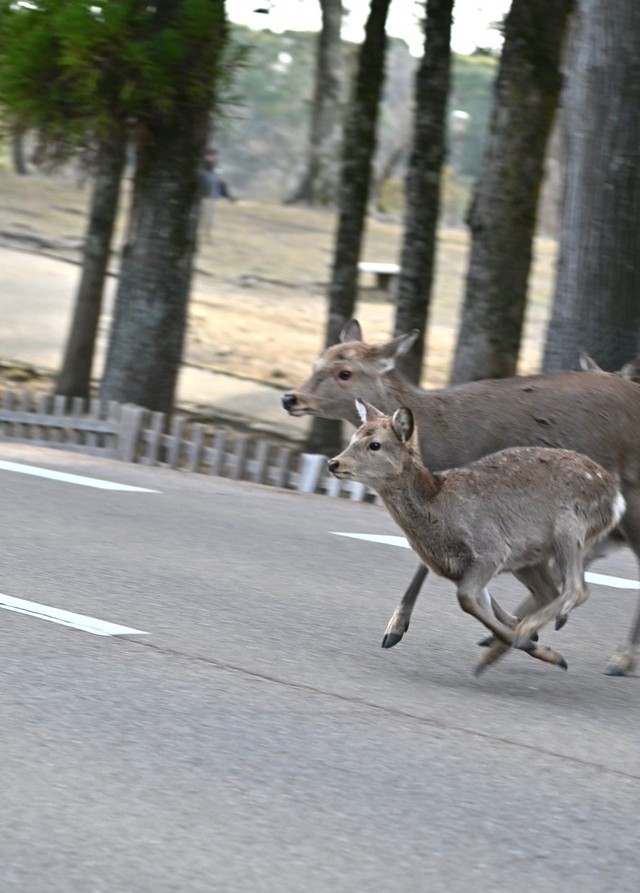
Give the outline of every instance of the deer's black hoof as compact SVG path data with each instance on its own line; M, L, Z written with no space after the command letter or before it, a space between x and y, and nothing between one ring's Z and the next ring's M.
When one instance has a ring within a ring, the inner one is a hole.
M563 657L560 657L557 665L564 670L568 670L568 665L566 661Z
M384 649L388 649L393 647L401 641L403 634L393 633L389 633L384 635L381 646Z
M567 615L563 615L565 616L560 616L556 618L555 623L555 630L558 631L562 629L565 625L568 619Z
M478 640L477 645L480 647L485 647L487 648L492 646L495 642L495 638L491 635Z

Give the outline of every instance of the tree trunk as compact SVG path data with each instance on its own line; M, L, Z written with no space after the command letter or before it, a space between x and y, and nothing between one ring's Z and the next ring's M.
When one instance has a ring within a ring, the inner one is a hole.
M577 367L579 353L586 350L604 369L618 369L637 354L640 344L640 266L640 179L639 150L640 120L640 6L636 0L606 4L590 0L580 0L572 45L564 104L567 127L567 157L558 267L552 315L547 335L544 363L545 371Z
M319 0L322 13L322 27L318 36L313 104L312 103L310 135L306 169L299 185L286 203L306 202L311 205L327 206L335 201L338 162L340 117L341 113L342 57L341 29L343 9L341 0Z
M89 220L85 238L83 264L70 331L66 344L62 368L57 380L56 393L67 396L90 397L91 373L106 276L118 206L122 178L126 155L126 129L121 129L101 141L98 152Z
M201 108L198 115L185 113L181 123L165 127L155 126L145 144L139 147L128 240L123 252L108 354L101 390L103 399L132 403L169 414L172 410L176 383L182 357L200 198L200 177L208 130L208 108Z
M18 175L26 176L30 173L25 159L24 142L24 132L18 128L12 128L11 137L11 153L14 172Z
M396 335L418 328L422 334L402 361L401 371L417 385L420 381L428 314L434 270L435 248L440 199L440 181L445 149L446 113L450 79L450 46L453 0L427 0L424 53L416 73L413 141L406 181L406 204L404 236L401 255L401 272L398 285L397 302L394 330Z
M538 197L543 174L545 151L558 100L561 83L560 67L563 39L574 0L513 0L505 25L504 45L496 83L492 116L481 176L472 201L469 218L472 241L463 312L451 378L451 383L510 376L516 372L525 312Z
M386 34L386 21L390 0L371 0L364 41L360 49L358 65L351 101L347 110L342 157L342 164L338 198L339 212L329 296L329 310L325 341L326 346L336 343L343 326L354 314L357 292L358 264L364 232L367 206L372 175L372 166L376 143L376 129L385 70ZM307 446L310 451L319 452L323 451L334 452L341 446L341 424L337 422L316 418L313 422Z

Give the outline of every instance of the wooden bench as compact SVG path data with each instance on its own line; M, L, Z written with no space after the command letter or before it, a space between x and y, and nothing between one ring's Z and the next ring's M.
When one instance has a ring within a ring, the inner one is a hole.
M375 277L376 285L379 289L390 292L400 273L400 268L399 264L389 263L359 262L358 267L359 272L373 274Z

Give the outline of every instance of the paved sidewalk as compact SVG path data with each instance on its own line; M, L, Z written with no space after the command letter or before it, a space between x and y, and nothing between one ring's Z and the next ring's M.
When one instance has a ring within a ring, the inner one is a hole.
M27 364L39 370L51 371L59 368L70 319L79 269L76 265L43 255L0 246L0 293L2 297L2 326L0 330L0 359ZM303 441L309 428L309 420L290 418L281 407L282 391L264 384L192 367L183 367L178 382L177 402L179 406L197 407L214 416L294 440ZM98 367L103 360L105 348L105 337L99 337L97 348ZM106 301L112 300L114 280L108 282Z

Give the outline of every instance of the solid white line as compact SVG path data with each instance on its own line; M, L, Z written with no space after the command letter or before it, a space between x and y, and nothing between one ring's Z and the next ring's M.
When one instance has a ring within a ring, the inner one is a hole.
M145 631L119 625L88 616L55 608L45 605L16 598L0 593L0 607L5 609L81 630L95 635L106 636L131 635L148 635Z
M61 472L39 467L26 465L0 460L0 470L35 476L63 482L100 489L116 491L140 492L157 493L161 491L102 480L78 475Z
M588 572L585 575L585 581L599 585L605 585L613 588L630 589L640 589L640 582L633 580ZM348 533L344 532L331 532L335 535L399 547L406 548L411 548L409 544L405 538L400 536Z

